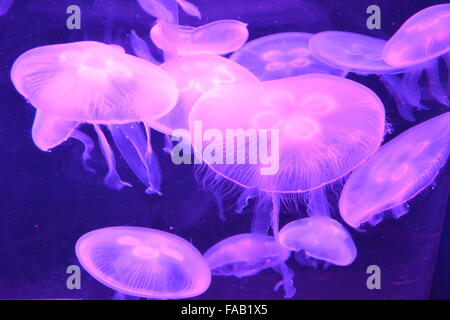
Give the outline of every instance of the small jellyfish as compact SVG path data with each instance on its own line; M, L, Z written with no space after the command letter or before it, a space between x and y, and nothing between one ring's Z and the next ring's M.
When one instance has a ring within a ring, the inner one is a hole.
M346 266L352 263L355 259L357 254L357 250L351 236L345 228L338 222L331 218L322 216L315 216L313 217L299 219L289 223L280 230L278 239L281 244L292 251L304 253L308 257L336 265L341 266Z
M339 202L340 213L345 222L356 229L367 222L374 226L381 221L385 212L391 209L393 217L397 218L407 213L406 202L413 198L433 182L441 169L446 164L450 151L450 111L413 127L399 135L384 145L370 158L353 172L345 184Z
M210 285L211 273L205 260L198 250L190 243L182 238L172 234L154 229L135 227L110 227L92 231L82 236L76 243L76 255L84 269L92 276L106 286L123 294L154 299L178 299L194 297L199 295L206 291Z
M417 73L415 68L394 67L386 63L383 59L383 50L387 42L384 40L364 35L354 33L337 31L329 31L319 33L312 37L309 43L309 48L313 56L320 61L332 67L361 75L379 75L380 79L392 95L396 101L398 112L405 120L414 121L415 119L413 112L415 108L419 110L426 109L420 101L420 88L417 83Z
M287 32L285 33L272 34L251 41L247 43L240 49L232 54L231 59L245 67L252 72L261 80L272 80L312 73L322 73L331 74L339 76L345 76L345 71L333 68L321 62L312 56L308 48L309 40L312 38L313 34L298 32Z
M138 122L147 121L163 116L175 106L178 96L178 90L173 80L160 68L146 61L124 53L123 49L91 41L45 46L29 50L15 60L11 73L11 79L16 88L37 110L32 132L34 143L45 152L71 137L81 141L85 147L82 160L89 160L89 153L93 145L92 139L77 129L80 123L88 123L94 126L103 153L108 166L108 172L105 178L105 183L114 189L120 189L129 184L121 180L116 170L114 154L100 125L118 125L120 130L126 130L127 140L115 141L119 148L127 143L139 144L140 157L124 154L125 160L129 163L147 159L146 165L153 159L150 144L149 130L146 138L142 138ZM159 177L159 173L153 171L146 179L147 193L158 192L152 183L147 182L152 176Z
M275 286L276 290L282 284L284 285L285 297L290 299L295 293L295 288L293 287L292 276L284 262L288 259L290 254L288 250L282 246L272 237L254 233L240 234L229 237L219 242L205 252L204 256L208 264L213 275L222 276L234 276L239 278L252 276L267 268L273 268L279 270L283 276L283 281Z
M223 55L237 50L242 47L248 38L248 33L247 24L236 20L219 20L197 27L184 26L169 24L159 19L150 31L150 36L154 44L170 56L176 55L181 56L196 54L212 54Z
M433 98L440 103L448 107L449 105L449 99L441 83L439 67L439 58L443 57L447 65L447 69L449 73L449 79L446 84L447 88L450 82L450 38L450 4L442 4L425 8L408 19L388 41L383 51L383 58L390 66L397 67L410 68L414 69L410 81L415 83L415 88L419 87L418 82L424 70L426 71L430 92ZM414 93L420 97L420 91Z
M204 54L200 55L193 55L175 58L168 61L161 65L161 68L170 76L174 79L179 90L179 97L177 105L166 115L154 121L149 124L152 128L170 135L177 129L188 129L188 116L191 109L198 98L204 93L220 85L250 81L257 82L258 80L253 74L238 64L228 59L215 55Z

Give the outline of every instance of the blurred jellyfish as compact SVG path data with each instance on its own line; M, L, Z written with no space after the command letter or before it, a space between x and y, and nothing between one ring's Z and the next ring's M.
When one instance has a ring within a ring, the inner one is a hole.
M104 180L107 185L118 190L129 184L121 180L116 170L114 154L100 125L114 126L114 130L123 130L122 135L113 134L119 149L126 145L135 146L136 153L121 152L133 170L133 163L139 161L146 167L147 175L144 180L142 171L135 174L146 184L148 193L159 192L152 181L152 176L159 182L159 172L152 172L154 158L150 145L149 129L145 138L137 122L153 120L165 114L173 108L178 98L178 91L174 82L163 70L143 60L126 54L120 49L97 42L85 41L79 42L39 47L25 52L14 63L11 73L11 78L16 88L37 110L32 132L34 141L43 151L47 151L71 137L81 141L85 146L83 160L89 159L89 153L94 144L91 138L76 128L81 123L89 123L93 125L98 136L98 140L108 166L108 172Z
M207 290L210 284L211 274L206 261L194 246L182 238L169 233L153 229L137 227L111 227L92 231L82 236L76 243L76 254L83 268L104 285L127 295L157 299L180 299L198 296Z
M414 121L413 109L426 109L422 104L420 100L420 89L415 78L416 73L414 68L393 67L387 64L383 59L383 50L386 44L385 40L375 38L355 33L335 31L327 31L315 35L309 42L309 48L313 56L322 62L332 67L362 75L368 75L375 74L380 76L380 79L391 93L396 101L399 114L405 119L409 121ZM403 79L399 76L404 74Z
M188 129L188 115L194 104L202 94L216 87L226 84L245 82L257 82L258 80L253 74L238 64L228 59L214 55L202 54L204 55L193 55L175 58L161 65L161 68L170 76L174 79L179 90L179 97L177 105L166 115L150 123L151 127L166 134L171 134L177 129Z
M357 254L357 250L351 236L345 228L338 222L329 217L319 216L314 216L293 221L284 226L280 231L278 240L281 244L292 251L298 252L302 251L308 257L340 266L346 266L352 263L355 259Z
M159 19L150 32L150 36L154 44L170 56L175 55L182 56L196 54L203 54L207 53L212 54L223 55L237 50L242 47L248 38L248 33L247 24L236 20L223 20L215 21L199 27L182 26L169 24Z
M450 4L442 4L426 8L414 15L405 22L387 43L383 52L383 57L386 62L394 67L413 68L412 74L409 76L411 82L415 83L416 93L420 98L420 92L418 82L424 69L428 79L430 92L434 99L445 106L449 107L449 100L441 82L438 62L440 57L443 57L447 65L447 69L449 74L449 79L445 86L448 87L450 80L450 38Z
M439 116L424 122L409 129L384 145L370 158L352 173L346 182L340 198L339 205L341 215L345 222L354 228L358 228L363 224L367 222L372 225L378 224L382 220L384 212L391 210L393 217L398 218L407 212L406 202L413 198L433 182L441 169L446 164L450 151L450 111Z
M312 56L308 47L309 40L312 38L313 34L298 32L289 32L285 33L272 34L253 40L247 43L239 50L233 53L230 59L242 65L252 72L261 80L272 80L312 73L322 73L331 74L339 76L345 76L345 72L339 69L336 69L324 64Z
M0 16L2 16L6 14L9 10L12 5L12 4L14 0L0 0Z
M280 210L280 199L314 190L336 181L346 175L376 151L381 144L384 134L385 118L383 105L379 98L368 88L345 78L322 74L311 74L289 78L260 82L248 82L217 87L203 94L195 104L189 116L190 131L193 137L193 146L198 158L202 159L211 170L204 170L202 177L205 185L211 188L222 188L226 183L215 184L216 173L244 189L237 206L242 207L252 197L265 198L258 214L258 230L264 230L264 222L269 221L276 238L278 230L278 218ZM263 216L270 213L270 220Z
M289 257L289 251L276 242L273 237L252 233L248 234L240 234L229 237L216 244L205 252L204 256L208 264L213 275L224 276L235 276L239 278L251 276L255 275L262 270L269 268L273 268L279 271L283 276L283 280L274 287L276 291L280 285L284 285L285 297L290 298L294 296L296 291L293 285L292 276L291 272L284 263Z
M178 24L178 4L176 0L137 0L142 9L148 13L156 18L168 22L166 23Z
M131 46L136 56L146 60L152 63L157 65L161 63L153 56L153 55L150 51L150 50L147 44L143 39L138 36L135 30L131 30L130 35L130 40Z

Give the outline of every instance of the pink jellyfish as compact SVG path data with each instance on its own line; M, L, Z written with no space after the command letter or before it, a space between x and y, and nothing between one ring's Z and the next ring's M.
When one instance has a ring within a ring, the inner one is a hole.
M32 132L34 141L39 148L46 151L60 144L70 137L79 140L85 145L84 160L89 159L89 153L94 144L91 138L77 129L80 123L89 123L93 125L108 166L108 173L105 178L105 184L117 190L129 184L121 180L116 170L113 152L100 125L111 126L122 131L124 139L113 133L119 148L125 144L136 149L136 154L124 155L128 164L140 161L145 168L136 174L147 186L147 193L158 192L157 186L152 185L151 177L160 175L152 169L156 168L150 145L149 136L143 137L138 122L152 120L165 114L173 108L178 98L178 91L174 82L164 71L150 63L124 53L123 49L91 41L78 42L39 47L26 52L17 59L12 67L11 78L16 88L37 110Z
M275 291L283 284L286 298L290 298L294 296L296 291L293 285L291 272L288 269L284 262L288 259L290 254L288 250L282 246L272 237L264 235L252 233L240 234L229 237L216 244L205 252L204 256L210 268L213 275L224 276L235 276L239 278L251 276L255 275L262 270L269 268L273 268L283 274L283 280L275 286Z
M228 59L219 56L207 54L201 55L192 55L175 58L161 65L161 68L170 76L174 79L179 90L179 97L177 105L166 115L154 121L150 125L151 127L166 134L173 134L174 130L181 129L188 129L188 117L189 113L197 99L204 93L220 85L245 82L257 82L258 80L253 74L238 64Z
M450 35L449 29L450 25L450 4L442 4L426 8L414 15L405 22L387 43L383 51L383 59L390 65L394 67L400 67L412 69L412 73L410 76L410 81L416 83L415 88L419 87L418 82L425 69L428 79L430 92L434 99L445 106L449 106L449 100L442 86L439 69L439 58L443 57L447 65L448 70L450 70ZM420 89L414 93L420 97ZM450 74L446 86L450 83Z
M211 273L205 260L197 249L190 243L182 238L172 234L154 229L135 227L110 227L92 231L82 236L76 243L76 254L83 268L96 279L106 286L126 295L156 299L178 299L194 297L199 295L206 291L210 285Z
M391 210L393 216L397 218L407 213L406 202L413 198L433 182L441 169L445 165L450 152L450 111L413 127L398 136L384 145L370 158L352 173L344 186L339 203L340 213L345 222L354 228L358 228L366 222L372 225L378 224L382 219L385 212Z
M417 83L416 74L414 68L394 67L386 63L383 59L383 50L387 42L384 40L364 35L354 33L337 31L329 31L316 34L309 42L309 49L314 57L324 63L332 67L361 75L378 75L386 87L393 96L396 101L398 112L405 120L414 121L415 119L413 112L414 108L418 110L427 109L421 102L420 97L420 88Z
M328 217L320 216L317 216L296 220L285 225L280 231L278 239L281 244L292 251L299 252L303 252L306 257L323 261L340 266L346 266L352 263L355 259L357 254L357 250L351 236L345 228L338 222Z
M336 69L324 64L312 56L308 47L309 41L314 34L299 32L287 32L268 35L251 41L247 43L240 49L232 54L230 59L242 65L252 72L261 80L272 80L312 73L323 73L344 76L345 72L339 69Z

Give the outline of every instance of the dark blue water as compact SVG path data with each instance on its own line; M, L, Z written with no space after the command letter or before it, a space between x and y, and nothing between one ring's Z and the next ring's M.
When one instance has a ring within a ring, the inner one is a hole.
M63 0L17 0L7 14L0 18L0 181L0 299L30 298L35 299L61 298L110 299L115 294L82 271L82 290L68 290L66 286L66 267L77 263L73 245L82 234L98 228L119 225L147 226L175 233L192 242L202 252L227 236L248 231L251 219L251 207L241 215L234 214L232 198L224 203L227 221L220 220L216 200L210 191L200 189L193 176L193 166L173 166L168 155L162 152L162 136L154 135L155 148L163 167L163 196L146 196L143 188L123 162L119 161L119 168L124 178L137 187L119 192L108 190L101 182L106 171L99 148L95 149L92 164L98 172L93 175L84 171L79 160L83 147L72 139L47 154L35 147L30 136L34 111L13 88L9 79L9 70L14 59L23 52L37 46L80 40L95 40L118 44L130 51L128 35L132 28L145 37L154 21L132 0L67 1ZM387 220L364 234L351 231L360 254L353 265L343 268L334 267L318 271L298 266L293 259L289 263L296 273L297 299L381 299L404 298L420 299L431 298L450 298L450 222L443 223L450 182L450 169L438 177L436 188L427 190L411 202L411 212L397 221ZM446 1L400 1L236 0L194 1L203 12L204 19L200 22L185 16L181 17L181 23L196 25L220 19L239 19L249 24L251 38L278 32L297 31L313 33L328 30L341 30L366 34L386 39L410 16L424 7ZM280 299L283 295L272 290L280 276L270 269L253 277L242 279L214 277L209 290L198 298L209 299ZM394 132L391 138L412 125L401 119L393 106L393 100L377 78L351 76L374 90L385 103ZM382 7L382 30L367 30L365 10L372 3ZM82 12L82 29L70 31L66 28L66 7L71 4L80 5ZM382 272L382 290L368 290L366 286L366 267L372 264L380 265ZM420 114L418 121L430 118L444 110L436 105L431 111ZM298 213L287 211L282 215L282 223L292 220ZM442 226L444 226L439 257L438 248ZM156 56L161 56L156 48L152 48ZM87 132L93 133L90 127L86 127ZM436 272L432 281L435 263Z

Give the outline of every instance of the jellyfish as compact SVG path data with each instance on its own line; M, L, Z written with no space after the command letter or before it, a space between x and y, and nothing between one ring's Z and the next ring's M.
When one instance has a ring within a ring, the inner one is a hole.
M150 131L147 129L147 137L143 137L139 122L151 120L163 116L175 106L178 96L178 90L173 80L160 68L143 60L127 54L115 47L92 41L85 41L73 43L45 46L32 49L21 55L14 63L11 73L11 78L15 87L37 110L32 132L33 139L37 146L46 152L69 138L77 139L84 144L83 161L88 160L94 143L90 137L78 129L80 124L87 123L94 125L100 146L108 166L108 172L105 178L106 185L118 190L130 184L121 180L117 172L113 151L101 126L113 126L113 136L119 149L128 147L136 149L135 153L121 152L132 169L138 167L132 164L140 161L146 170L145 177L142 170L135 173L146 185L147 193L160 192L155 187L158 181L159 172L152 172L154 157L150 145ZM122 135L114 132L123 130ZM155 176L156 182L151 181Z
M184 26L169 24L159 19L150 32L150 36L154 44L166 53L173 55L183 56L194 54L202 54L207 53L212 54L223 55L237 50L242 47L248 38L248 33L247 24L236 20L219 20L197 27Z
M413 78L415 74L415 68L394 67L386 63L383 59L383 50L387 42L381 39L355 33L335 31L328 31L319 33L312 37L309 43L309 48L313 56L320 61L332 67L361 75L378 75L386 87L393 96L396 101L398 112L405 120L411 121L415 121L415 117L413 113L414 109L421 110L428 109L420 102L420 88L417 83Z
M384 135L385 117L383 103L369 88L345 78L324 74L310 74L289 78L259 82L248 82L217 87L205 93L198 99L189 115L189 124L193 147L197 157L207 165L201 176L204 184L210 188L232 189L235 185L244 189L238 201L240 211L249 198L258 198L258 212L254 212L253 232L265 234L270 227L276 239L279 231L279 216L282 200L298 197L303 200L312 191L338 181L363 162L379 148ZM225 180L216 183L216 177L221 177ZM229 187L227 181L233 185Z
M146 60L156 65L159 65L160 63L153 55L150 51L150 50L147 44L143 39L138 36L135 30L131 30L130 35L130 40L131 46L136 56Z
M302 252L308 257L323 261L340 266L346 266L352 263L355 259L357 254L357 250L351 236L345 228L338 222L330 217L320 216L313 216L306 218L300 219L290 222L281 229L279 235L279 242L291 251Z
M182 57L178 57L168 61L161 65L162 70L174 79L179 91L179 97L177 105L166 115L154 121L149 124L152 128L169 135L173 134L176 129L188 129L188 116L191 109L198 98L204 93L218 86L234 83L247 82L257 82L258 80L253 74L238 64L228 59L219 56L208 54L202 54L200 55L191 55Z
M407 130L384 145L371 157L351 174L344 186L339 202L340 213L345 222L354 228L359 228L366 223L376 225L382 220L386 213L390 212L394 218L398 218L407 213L406 203L426 188L434 181L440 170L446 164L450 151L450 111L441 115L426 121Z
M199 295L206 291L210 285L211 275L208 265L202 255L192 244L180 237L173 234L150 228L118 226L94 230L82 236L76 243L76 255L84 269L97 280L106 286L123 294L154 299L178 299L194 297Z
M252 72L261 80L272 80L312 73L323 73L341 76L345 76L345 72L322 63L311 55L308 46L309 41L314 34L299 32L286 32L266 36L253 40L247 43L240 49L232 54L230 59L242 65Z
M13 3L13 0L0 0L0 16L2 16L6 14L9 10Z
M283 284L286 298L294 297L296 291L293 285L292 274L288 269L284 262L289 258L290 252L282 246L272 237L254 233L245 233L232 236L225 239L216 244L204 253L204 257L208 264L213 275L222 276L233 276L241 278L255 275L261 271L268 268L274 268L283 274L283 280L275 286L275 291Z
M383 52L383 57L386 62L393 67L408 68L412 69L409 79L414 85L412 86L415 90L414 94L420 98L421 93L419 87L418 82L424 70L425 70L428 80L430 93L436 101L448 107L449 105L449 100L441 82L439 68L439 58L443 58L446 63L449 76L446 86L450 83L450 40L450 33L448 32L450 25L450 4L442 4L425 8L408 19L388 41L385 46Z

